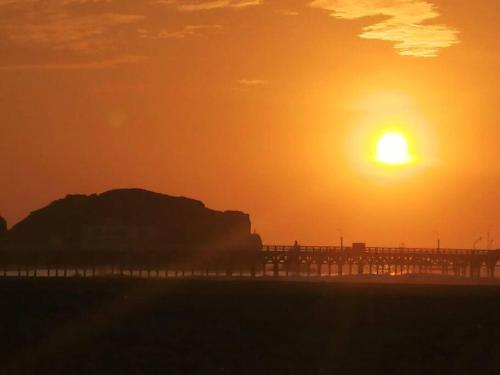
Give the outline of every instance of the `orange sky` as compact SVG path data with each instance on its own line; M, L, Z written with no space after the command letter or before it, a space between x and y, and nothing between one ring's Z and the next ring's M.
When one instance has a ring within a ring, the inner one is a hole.
M201 199L212 209L239 209L251 213L253 224L266 243L337 244L340 228L347 241L365 241L370 245L434 246L437 231L444 247L471 247L475 239L491 230L491 237L500 236L500 133L498 103L500 95L499 46L500 3L496 0L370 0L363 2L352 0L202 0L198 1L154 0L0 0L0 212L12 225L34 209L68 193L92 193L118 187L138 187ZM390 119L407 132L420 159L413 165L391 169L372 164L366 156L374 134ZM500 247L500 237L492 246Z

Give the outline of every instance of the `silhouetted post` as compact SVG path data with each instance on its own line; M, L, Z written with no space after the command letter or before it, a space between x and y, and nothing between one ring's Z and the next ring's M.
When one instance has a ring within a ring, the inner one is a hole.
M476 277L476 268L472 263L471 261L470 268L470 277L471 279L475 279Z

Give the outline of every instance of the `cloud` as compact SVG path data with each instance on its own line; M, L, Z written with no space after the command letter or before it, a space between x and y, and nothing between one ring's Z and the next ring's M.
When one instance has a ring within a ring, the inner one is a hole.
M192 36L204 34L202 33L207 32L216 32L222 30L222 25L184 25L181 29L177 30L173 30L173 31L165 29L161 30L157 35L158 38L175 38L180 39Z
M439 14L435 6L427 1L420 0L315 0L310 3L310 7L324 9L330 11L333 17L350 20L367 17L386 16L385 20L363 28L360 38L382 40L395 42L394 46L398 51L400 55L424 57L430 57L437 56L439 49L449 47L458 43L458 31L445 25L432 25L425 22L437 18Z
M145 59L138 53L130 50L126 41L138 31L136 25L146 19L143 15L117 11L113 11L111 0L0 0L0 34L3 42L15 50L32 50L31 54L24 56L31 61L20 62L16 65L11 65L7 55L2 56L4 63L0 66L0 70L46 70L107 69L123 64L137 63ZM53 62L58 58L57 64Z
M106 33L109 29L117 26L135 23L143 19L143 17L136 15L114 14L101 14L76 17L70 14L60 12L47 15L43 20L33 20L33 22L18 22L5 25L0 25L0 29L10 40L23 45L38 45L60 50L71 50L77 52L95 52L96 50L104 48L107 43Z
M197 0L189 2L183 1L176 7L182 11L197 11L212 10L216 9L225 8L239 9L262 4L263 0ZM172 3L172 1L168 0L165 3Z
M15 56L24 56L26 61L18 61L18 67L12 65L12 61L7 53L0 57L0 70L93 69L101 69L141 60L129 57L144 54L140 38L163 39L182 39L221 32L223 26L216 24L180 24L173 18L181 12L226 8L239 9L261 4L263 0L131 0L129 5L124 7L120 1L114 0L0 0L0 43L16 51ZM173 17L162 20L153 16L156 4L167 5L168 11L174 13Z
M268 82L270 81L259 79L241 79L237 81L238 84L244 86L264 86L270 83Z
M0 10L7 10L12 13L0 21L0 33L9 40L20 45L45 47L58 50L69 50L82 53L94 52L112 45L108 38L108 32L114 28L141 22L145 17L141 15L113 13L79 12L72 12L71 5L89 5L108 2L108 0L56 0L48 2L36 0L0 0Z
M298 16L299 14L299 12L294 10L286 9L280 9L276 10L276 13L279 14L286 16Z

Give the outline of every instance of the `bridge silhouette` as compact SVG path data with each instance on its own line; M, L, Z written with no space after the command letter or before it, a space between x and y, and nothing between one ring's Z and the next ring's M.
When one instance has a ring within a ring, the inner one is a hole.
M266 245L261 248L240 250L236 249L205 249L196 253L181 247L171 247L167 249L152 251L86 250L29 248L0 250L0 277L138 277L180 277L184 276L209 277L239 276L256 277L266 276L277 277L335 277L349 275L393 275L426 274L445 275L468 279L495 278L495 269L500 266L500 250L479 250L416 248L367 247L360 242L351 246L302 246L296 243L295 245Z

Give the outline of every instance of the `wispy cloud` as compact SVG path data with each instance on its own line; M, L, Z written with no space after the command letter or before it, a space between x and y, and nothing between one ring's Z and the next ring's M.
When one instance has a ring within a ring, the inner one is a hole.
M0 25L0 30L11 40L19 44L30 45L40 45L55 49L63 50L64 49L82 52L95 51L103 47L106 43L106 33L110 28L122 25L136 23L144 18L138 15L114 14L104 14L76 17L70 14L61 12L49 14L42 20L34 20L31 22L16 23Z
M3 56L4 63L0 65L0 70L53 70L102 69L114 67L119 65L136 63L145 59L136 52L129 50L125 42L120 43L116 41L126 40L125 36L132 36L136 31L138 24L145 20L145 16L127 12L113 11L111 0L0 0L0 34L3 42L15 49L30 50L35 51L30 57L30 61L20 62L16 65L11 65L8 56ZM39 61L36 65L33 60Z
M238 84L242 86L264 86L269 84L269 81L260 79L241 79L237 81Z
M177 30L162 29L157 33L156 37L161 38L175 38L180 39L192 36L201 35L208 32L216 32L222 30L222 26L217 24L213 25L185 25L181 28Z
M196 11L211 10L223 8L228 8L239 9L262 4L263 0L197 0L193 1L183 1L178 3L178 9L182 11ZM169 0L166 1L169 2Z
M299 14L299 12L294 10L288 9L279 9L275 11L277 12L276 13L287 16L298 16Z
M360 35L361 38L382 40L395 42L394 46L401 55L409 56L428 57L437 56L439 49L449 47L459 42L457 30L445 25L433 25L425 22L439 17L439 13L434 5L427 1L421 0L315 0L310 3L311 7L332 11L331 15L337 18L351 20L365 17L382 16L388 17L384 21L365 27Z
M76 5L89 5L107 2L109 0L56 0L47 2L36 0L0 0L0 10L6 10L11 12L10 16L3 18L0 22L0 33L10 40L21 45L33 45L46 47L59 50L71 50L75 52L93 52L112 43L108 41L107 33L114 28L139 22L145 18L141 15L114 13L73 12L71 6Z

